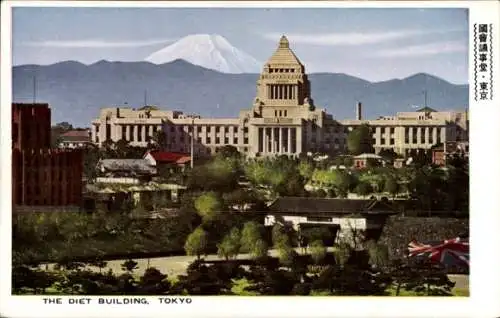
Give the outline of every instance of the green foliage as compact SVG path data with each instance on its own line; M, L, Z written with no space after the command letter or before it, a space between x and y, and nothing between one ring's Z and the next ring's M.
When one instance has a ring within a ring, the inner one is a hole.
M362 196L366 196L372 193L373 193L373 189L371 185L368 183L364 182L360 182L357 186L355 190L358 195Z
M191 229L190 221L183 221L184 213L167 221L160 219L132 219L128 215L112 214L104 214L62 213L54 212L52 213L34 213L18 214L13 217L13 254L19 263L42 261L57 261L61 259L72 259L76 257L100 257L104 255L111 255L131 253L163 252L182 250L185 240Z
M138 263L133 260L130 259L128 260L122 264L121 265L121 266L123 270L128 272L131 273L136 269L138 268Z
M194 204L197 211L202 218L204 222L212 221L220 214L223 209L222 201L218 195L214 192L209 192L201 195L195 200Z
M227 158L216 157L214 160L202 165L196 166L189 172L188 181L188 187L192 190L228 192L238 187L238 179L241 174L238 160Z
M241 236L240 232L238 228L232 228L230 232L223 238L222 242L217 245L218 249L218 253L219 257L223 257L227 260L236 256L237 256L240 250Z
M389 261L389 251L387 246L380 244L378 244L372 240L371 240L367 242L367 244L366 249L369 255L369 263L373 266L379 268L383 267L388 265Z
M354 155L358 155L364 153L373 153L373 140L370 126L365 124L364 124L357 127L350 132L347 137L347 146L350 154Z
M207 244L207 233L200 227L198 227L188 236L184 247L187 255L194 255L199 259L201 255L205 252Z
M285 156L281 156L273 159L266 159L251 161L247 162L243 168L246 177L256 189L263 187L269 190L272 197L281 196L300 196L304 195L304 181L299 172L298 165L296 161Z
M285 229L281 224L276 223L273 227L272 230L272 241L275 248L278 248L291 246L290 238Z
M298 166L299 173L304 179L305 180L310 180L312 177L314 170L314 166L311 162L303 160L302 162L301 160Z
M311 256L315 263L318 264L326 257L327 250L322 241L321 240L317 240L312 242L309 248L310 250Z
M267 256L268 250L268 245L265 240L261 239L257 239L259 240L256 240L252 247L250 251L250 255L255 259L261 259Z
M230 145L227 145L220 147L217 152L217 156L225 159L228 158L238 159L242 156L241 155L237 149L236 147Z
M390 194L394 197L398 194L400 189L399 184L395 177L391 177L391 176L387 178L384 186L384 190Z
M336 261L340 266L344 266L347 262L352 252L352 248L346 243L341 242L335 252L335 257Z
M253 221L249 221L244 224L241 233L241 247L242 251L251 253L254 249L257 242L262 240L262 235L263 229L262 225L258 223Z

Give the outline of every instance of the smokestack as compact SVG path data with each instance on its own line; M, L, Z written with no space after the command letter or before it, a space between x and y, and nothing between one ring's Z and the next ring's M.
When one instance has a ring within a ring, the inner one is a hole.
M362 120L362 103L360 102L357 103L356 112L356 120Z

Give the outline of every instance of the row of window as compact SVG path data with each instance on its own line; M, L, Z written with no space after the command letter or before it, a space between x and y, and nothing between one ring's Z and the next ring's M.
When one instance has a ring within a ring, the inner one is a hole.
M269 68L269 73L295 73L295 69L283 68Z
M215 143L213 144L220 145L227 145L231 144L233 145L237 145L239 140L238 137L234 137L231 139L228 137L224 137L223 139L219 137L215 137ZM207 136L204 143L201 137L197 137L197 143L199 144L212 144L212 138L208 136ZM190 142L191 138L183 138L185 137L181 135L179 139L180 143ZM171 137L170 140L171 144L175 144L176 142L174 137ZM243 144L248 144L248 139L246 136L243 140ZM225 141L223 142L225 143L221 143L221 140ZM232 141L232 143L229 142Z
M202 133L203 127L205 127L205 131L208 133L214 132L217 133L221 132L224 133L228 133L232 132L234 134L238 134L239 132L239 127L237 126L196 126L196 129L198 133ZM192 127L191 125L187 126L177 125L170 125L170 129L168 130L172 133L176 133L176 130L180 132L184 131L188 132L192 132ZM244 133L248 133L248 127L244 127Z

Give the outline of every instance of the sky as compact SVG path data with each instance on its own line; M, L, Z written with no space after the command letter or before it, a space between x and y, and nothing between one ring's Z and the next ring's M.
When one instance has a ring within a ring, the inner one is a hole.
M366 9L354 8L251 8L48 8L13 8L12 27L12 43L13 65L38 64L46 65L68 60L91 64L100 60L119 61L141 61L154 52L190 34L218 34L223 36L234 46L244 51L263 63L272 55L282 34L287 35L292 48L305 66L308 73L328 72L333 73L344 73L371 81L381 81L404 77L423 72L434 75L456 84L468 84L468 10L459 8L447 9L419 8L401 9L379 8Z

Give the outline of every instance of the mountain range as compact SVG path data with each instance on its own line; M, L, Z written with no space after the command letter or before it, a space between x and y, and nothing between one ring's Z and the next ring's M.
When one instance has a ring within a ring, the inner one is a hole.
M91 121L99 115L100 108L118 106L140 107L146 104L198 114L205 117L237 117L240 110L251 106L255 97L258 74L237 74L223 73L196 65L183 60L178 59L167 63L157 64L146 62L116 62L100 61L90 65L69 61L44 66L36 65L22 65L13 67L13 102L33 102L34 82L36 82L36 102L47 102L52 106L52 122L68 121L75 126L88 127ZM344 74L330 73L316 73L308 75L311 82L312 97L317 107L324 108L337 119L355 118L355 106L358 101L363 103L363 118L376 118L383 115L392 115L399 111L411 111L424 104L424 91L427 91L427 105L438 110L446 110L450 109L463 110L468 107L468 85L455 85L429 74L421 73L402 79L395 79L375 83Z

